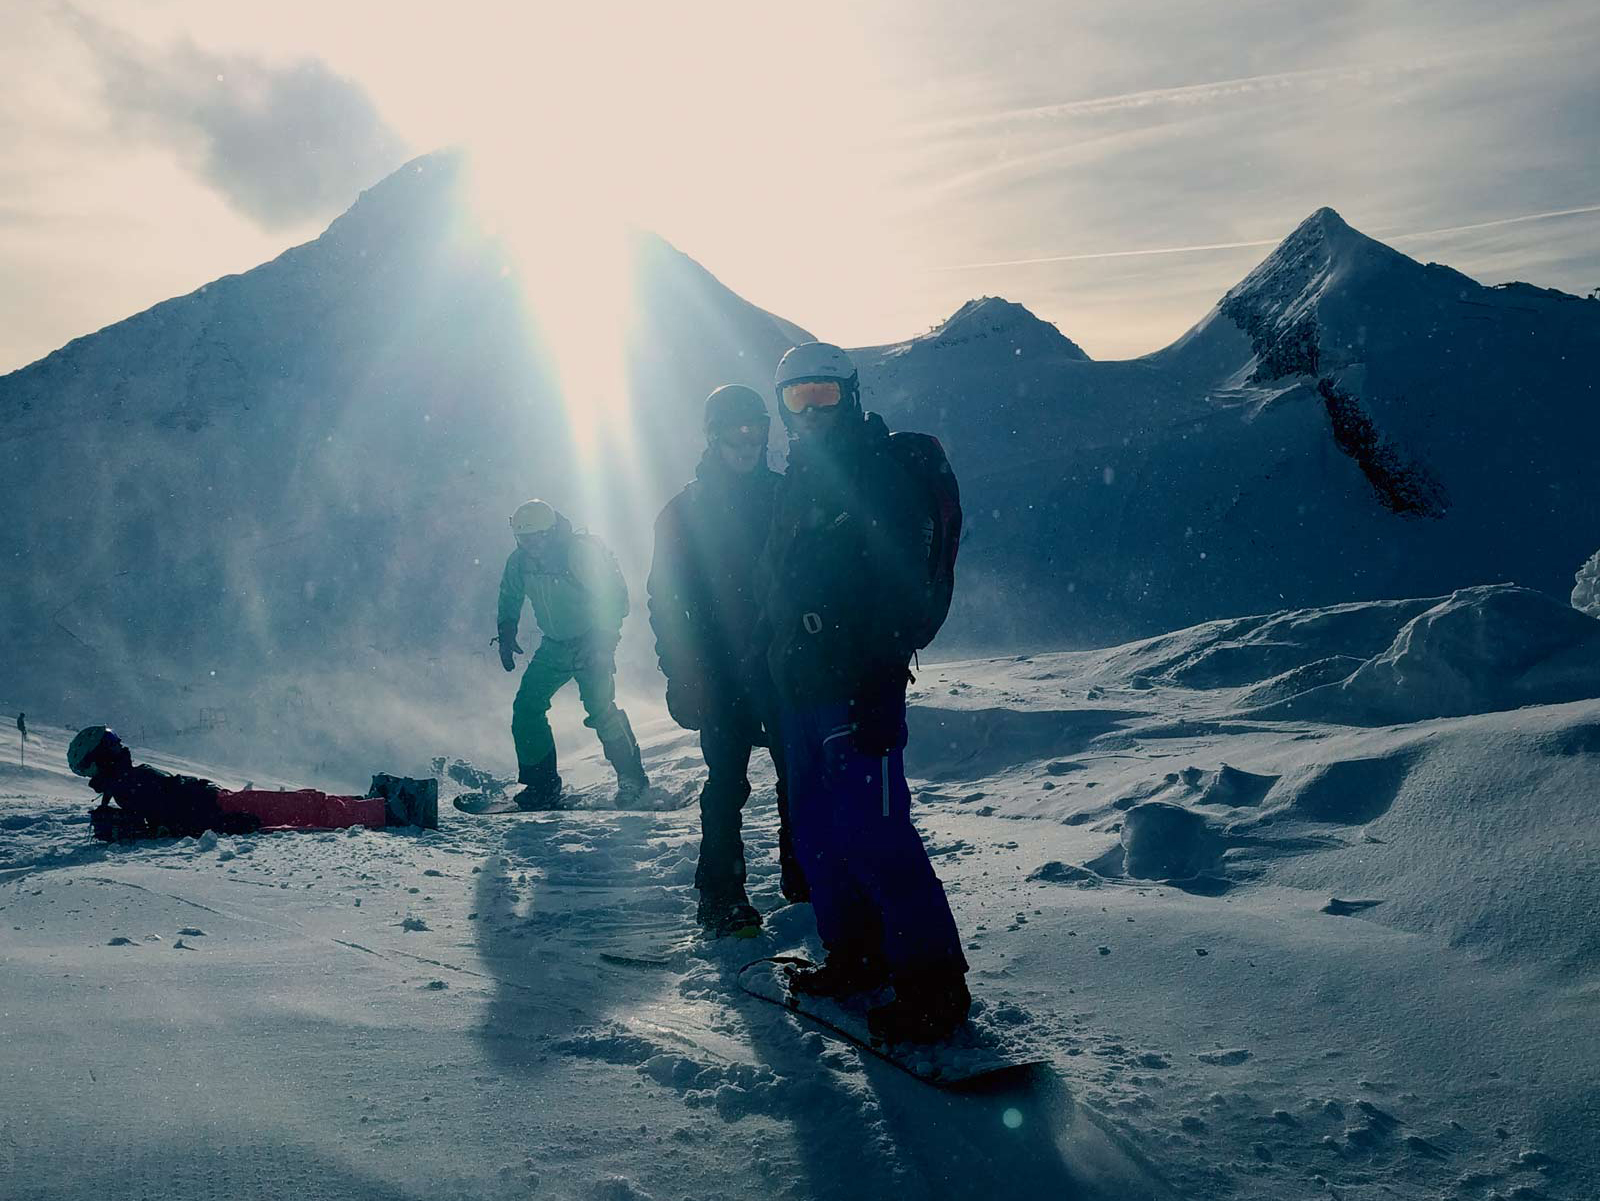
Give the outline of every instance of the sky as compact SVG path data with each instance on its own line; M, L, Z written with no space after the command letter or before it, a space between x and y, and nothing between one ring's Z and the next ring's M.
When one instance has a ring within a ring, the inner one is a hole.
M653 228L752 301L846 346L898 341L932 327L974 295L999 295L1026 305L1101 359L1147 354L1176 338L1307 214L1326 203L1363 231L1492 283L1518 278L1586 295L1600 282L1600 19L1591 0L1506 5L1498 0L1184 0L974 5L958 0L815 1L801 8L743 3L565 4L150 0L134 4L11 0L0 20L0 373L27 364L70 340L314 237L365 188L415 154L462 144L489 158L529 214L571 212Z

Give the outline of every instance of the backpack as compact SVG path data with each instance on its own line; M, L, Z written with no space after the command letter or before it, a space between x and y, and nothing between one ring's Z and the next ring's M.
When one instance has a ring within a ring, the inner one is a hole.
M890 435L889 448L892 456L925 495L931 519L927 534L927 580L920 611L909 616L912 649L919 650L929 645L948 616L954 585L954 568L961 536L962 516L958 482L940 441L932 435L913 432L896 432Z

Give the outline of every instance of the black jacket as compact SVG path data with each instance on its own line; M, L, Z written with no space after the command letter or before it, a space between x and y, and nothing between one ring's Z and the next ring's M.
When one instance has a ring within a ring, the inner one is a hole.
M891 453L888 429L876 413L837 429L825 443L794 442L758 575L768 663L782 703L811 705L849 701L905 685L913 643L904 618L915 611L926 583L928 544L934 526L928 496Z
M656 522L654 558L647 585L649 614L661 669L669 681L706 691L712 698L746 696L754 685L747 673L759 608L755 585L755 568L769 529L781 477L762 465L744 476L728 470L712 447L707 450L692 481L664 507Z
M91 786L109 800L115 800L121 809L146 821L154 829L164 827L174 836L187 836L223 827L226 816L218 805L219 786L207 780L166 772L143 763L91 779Z

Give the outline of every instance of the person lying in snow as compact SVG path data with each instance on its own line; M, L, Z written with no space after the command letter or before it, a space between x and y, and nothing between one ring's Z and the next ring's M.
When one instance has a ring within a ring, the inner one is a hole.
M333 829L359 825L374 828L411 825L437 829L437 783L433 780L413 780L382 774L375 776L369 797L328 795L312 788L294 791L226 790L205 779L166 772L145 764L133 765L129 750L115 732L102 725L82 729L67 748L68 766L102 796L102 804L89 814L95 837L101 841L196 836L208 830L226 834L250 833L263 828Z

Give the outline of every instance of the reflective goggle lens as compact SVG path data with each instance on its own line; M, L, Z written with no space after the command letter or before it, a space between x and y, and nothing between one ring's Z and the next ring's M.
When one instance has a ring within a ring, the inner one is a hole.
M782 390L781 396L784 406L792 413L798 414L810 408L826 408L838 405L842 398L841 385L836 381L807 381L787 385Z

